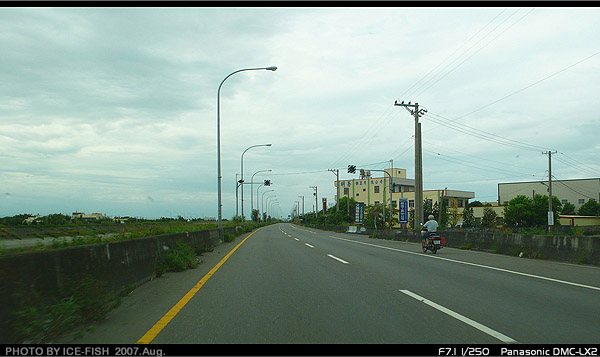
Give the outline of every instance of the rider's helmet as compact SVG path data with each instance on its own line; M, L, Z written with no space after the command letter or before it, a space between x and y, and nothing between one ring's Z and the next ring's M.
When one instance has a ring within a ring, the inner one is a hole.
M428 218L430 220L434 219L434 216L433 215L429 215Z

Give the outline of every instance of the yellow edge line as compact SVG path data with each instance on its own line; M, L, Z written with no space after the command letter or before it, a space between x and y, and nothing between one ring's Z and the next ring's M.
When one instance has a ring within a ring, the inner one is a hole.
M264 227L261 227L253 232L244 239L234 248L214 267L181 299L149 330L135 343L140 344L149 344L160 332L178 313L191 299L211 276L222 266L225 262L245 241L247 239Z

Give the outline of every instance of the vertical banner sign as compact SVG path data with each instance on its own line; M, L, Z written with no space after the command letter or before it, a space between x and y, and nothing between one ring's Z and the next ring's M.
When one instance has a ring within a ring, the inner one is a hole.
M362 224L363 224L364 220L364 203L355 203L355 223Z
M408 200L405 198L400 198L399 201L399 223L408 223Z
M325 216L327 213L327 200L326 198L322 198L323 210Z

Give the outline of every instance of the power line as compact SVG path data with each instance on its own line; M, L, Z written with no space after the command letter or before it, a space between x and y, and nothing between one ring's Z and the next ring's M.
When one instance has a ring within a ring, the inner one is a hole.
M579 161L569 156L564 153L559 151L558 153L562 154L563 155L567 158L573 161L586 168L588 168L591 170L583 169L580 170L585 171L591 173L595 176L600 176L596 170L598 170L593 168L592 167L582 163ZM569 165L576 168L578 168L574 166L569 163L566 163ZM559 161L565 162L563 161L559 159Z
M483 164L477 163L473 163L468 161L456 159L439 153L428 150L424 150L424 152L431 152L437 155L427 154L430 156L462 165L474 168L481 170L493 172L498 173L503 173L512 172L521 175L524 173L518 172L501 169L491 166ZM535 175L530 175L533 176Z
M431 87L440 81L448 75L458 68L464 63L475 55L492 42L511 28L525 17L535 9L533 9L519 19L508 27L503 31L480 48L460 63L452 69L445 74L435 82L415 96L421 95ZM492 32L501 25L513 15L521 9L518 9L500 24L489 33ZM477 45L481 40L476 43Z
M577 193L588 198L594 199L598 199L596 197L592 197L578 191L569 186L560 179L555 177L556 176L552 175L558 181L554 181L560 183L571 190L572 191Z
M437 114L430 112L426 114L426 118L441 125L457 131L489 141L508 146L525 150L534 151L539 151L545 149L541 147L534 145L510 139L475 128L469 126L447 118Z
M548 79L569 69L599 54L600 52L597 52L575 63L556 72L525 87L512 93L501 98L493 102L474 110L468 113L457 118L457 119L461 119L476 112L488 107L510 97L525 90L538 84Z
M472 39L476 36L484 29L489 25L499 16L507 10L505 8L491 20L483 27L467 40L452 53L443 60L435 67L420 79L414 83L411 87L399 96L397 99L404 98L407 93L409 93L412 88L419 83L435 70L439 67L451 57L463 47ZM447 67L446 65L440 72ZM436 77L434 75L430 80ZM461 55L456 58L460 58ZM419 86L417 89L421 88ZM427 83L429 82L425 82L425 84Z
M462 152L452 149L444 147L438 144L434 144L435 146L448 150L453 151L460 154L489 162L493 162L508 166L512 166L517 168L526 169L531 169L531 167L527 167L519 166L502 162L489 159L490 158L483 158L473 155ZM425 142L432 143L428 141L427 141Z

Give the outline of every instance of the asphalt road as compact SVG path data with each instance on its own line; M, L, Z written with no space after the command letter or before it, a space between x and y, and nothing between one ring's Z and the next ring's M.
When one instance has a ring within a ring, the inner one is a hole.
M276 224L259 230L218 247L205 255L199 268L180 273L168 274L138 288L109 314L107 321L75 343L233 343L525 343L597 343L600 335L600 268L446 248L435 254L423 253L419 244L368 238L363 235L343 234L304 228L291 224ZM225 261L225 256L237 247Z

